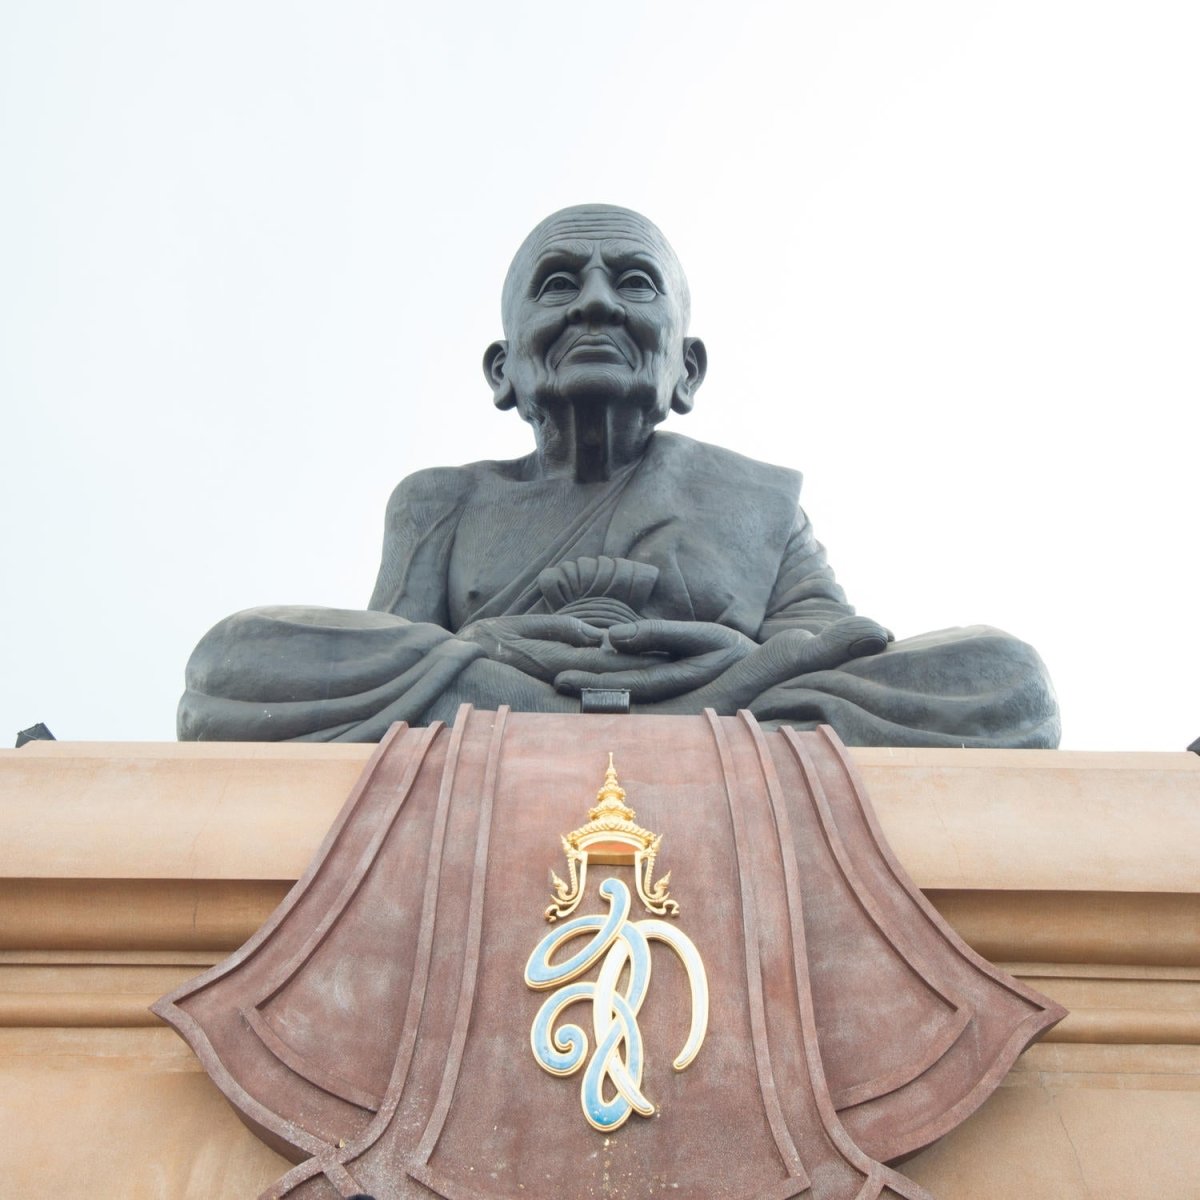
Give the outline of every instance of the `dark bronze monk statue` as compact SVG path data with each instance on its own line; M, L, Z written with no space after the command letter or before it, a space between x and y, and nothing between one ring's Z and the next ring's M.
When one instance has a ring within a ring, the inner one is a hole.
M179 716L180 739L377 741L393 721L451 720L460 702L530 711L577 711L582 688L627 689L635 713L752 712L763 723L808 728L828 722L849 744L1047 748L1058 744L1059 722L1053 687L1035 650L1001 631L977 625L895 642L879 623L853 613L798 502L799 474L657 429L669 412L688 413L707 369L703 342L687 335L690 296L679 261L656 226L632 211L597 205L564 209L539 224L519 248L504 283L502 313L506 339L488 347L483 366L498 408L515 410L533 428L536 447L526 458L424 470L400 482L388 505L380 574L367 611L298 607L254 608L225 619L206 635L191 656Z

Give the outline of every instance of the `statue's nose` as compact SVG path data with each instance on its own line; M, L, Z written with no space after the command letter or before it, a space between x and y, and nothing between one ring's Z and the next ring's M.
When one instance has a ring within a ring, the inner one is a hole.
M584 271L579 293L568 310L568 319L572 321L618 322L624 319L625 311L603 268L595 267Z

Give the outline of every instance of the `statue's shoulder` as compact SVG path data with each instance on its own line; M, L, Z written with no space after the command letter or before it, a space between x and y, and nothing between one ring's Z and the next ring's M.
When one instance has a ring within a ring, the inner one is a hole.
M441 466L421 469L402 479L393 490L388 508L410 504L457 503L470 494L482 479L502 472L510 464L484 461L454 466Z
M427 520L441 510L454 510L464 505L482 482L497 478L520 478L525 459L508 461L488 460L459 465L424 468L402 479L395 487L388 502L389 520L419 512L421 520Z
M421 469L402 479L394 488L389 503L389 508L411 503L427 503L454 499L471 487L472 479L470 469L475 463L465 467L434 467Z
M754 459L723 447L703 442L673 432L657 431L653 440L653 451L671 471L707 482L719 481L721 486L748 496L774 496L794 507L798 500L803 477L799 471Z
M403 478L394 488L387 503L385 523L392 532L411 522L427 523L439 510L453 509L460 502L465 482L458 478L459 468L425 468Z

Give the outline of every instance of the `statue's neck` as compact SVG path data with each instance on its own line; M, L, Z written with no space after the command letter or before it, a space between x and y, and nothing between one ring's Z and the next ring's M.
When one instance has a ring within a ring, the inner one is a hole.
M631 412L628 406L597 402L562 405L534 426L540 472L545 478L567 478L579 483L604 482L643 456L653 430L653 424L647 423L640 412Z

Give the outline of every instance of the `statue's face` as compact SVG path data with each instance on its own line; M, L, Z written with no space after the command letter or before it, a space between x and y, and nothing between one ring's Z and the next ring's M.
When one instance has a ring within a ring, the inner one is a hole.
M504 289L504 321L508 342L502 346L499 370L488 366L500 405L514 404L529 421L556 404L598 401L634 407L653 422L662 420L672 406L685 411L702 372L688 358L693 339L685 339L688 301L686 280L672 251L655 227L635 213L623 209L591 207L563 210L535 229L516 256Z

